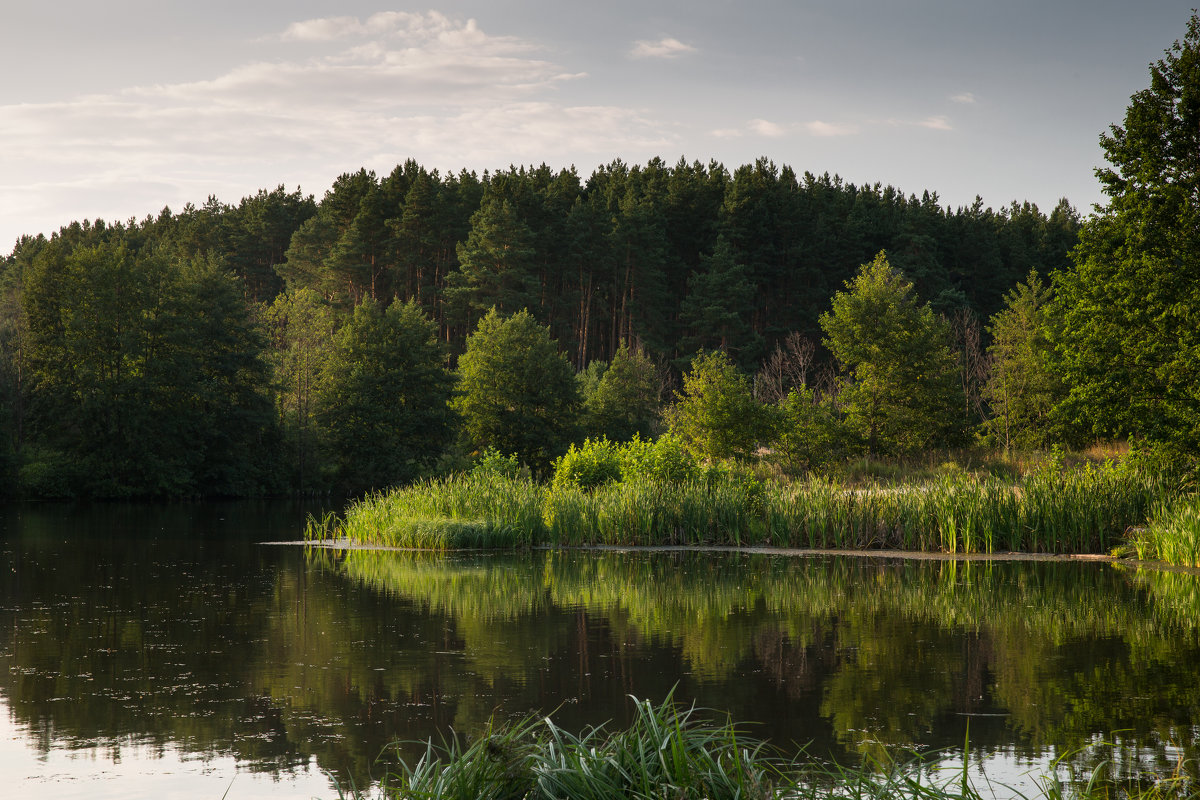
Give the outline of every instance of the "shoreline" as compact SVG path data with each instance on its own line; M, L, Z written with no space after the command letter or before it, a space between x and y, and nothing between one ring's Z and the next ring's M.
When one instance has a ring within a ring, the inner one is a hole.
M1059 554L1022 552L956 553L886 549L868 550L850 549L715 545L538 545L528 549L536 551L552 551L557 550L607 552L687 552L768 555L798 558L833 556L914 561L1046 562L1064 562L1075 561L1105 563L1196 575L1200 575L1200 569L1173 565L1160 561L1148 561L1103 554ZM447 554L472 553L511 554L520 548L458 548L451 550L439 550L357 542L349 539L322 540L266 541L257 543L264 546L303 546L331 550L415 552Z

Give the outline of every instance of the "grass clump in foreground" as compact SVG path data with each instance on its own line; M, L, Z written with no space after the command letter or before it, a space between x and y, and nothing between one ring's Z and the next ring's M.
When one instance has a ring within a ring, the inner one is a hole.
M635 718L627 729L608 732L601 726L576 736L556 726L550 718L532 718L507 726L490 727L470 742L454 737L441 747L427 742L425 753L412 765L404 764L380 784L379 795L390 800L659 800L713 800L723 798L816 800L820 798L974 800L995 796L1029 797L986 782L984 795L969 781L965 756L961 770L939 771L918 759L903 764L875 762L857 769L782 759L731 722L715 724L705 720L695 707L681 708L669 698L659 705L637 700ZM1195 781L1181 770L1166 779L1141 776L1118 785L1102 779L1099 767L1089 781L1069 785L1055 775L1041 779L1037 798L1190 798L1198 796Z

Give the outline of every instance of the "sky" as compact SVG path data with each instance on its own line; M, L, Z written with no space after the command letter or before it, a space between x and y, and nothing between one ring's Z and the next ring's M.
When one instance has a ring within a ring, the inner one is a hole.
M583 178L613 160L718 161L731 170L762 157L803 172L838 174L848 182L890 184L907 193L936 192L945 207L969 206L978 195L991 208L1029 200L1048 213L1063 196L1086 215L1102 198L1093 170L1104 162L1097 137L1122 118L1131 94L1149 85L1149 65L1184 34L1194 0L740 0L602 0L433 0L420 4L379 0L108 0L5 3L0 16L0 253L7 253L20 235L52 232L75 220L124 221L217 198L228 203L279 185L321 198L338 175L365 167L382 176L409 157L443 173L545 163L555 168L575 167Z

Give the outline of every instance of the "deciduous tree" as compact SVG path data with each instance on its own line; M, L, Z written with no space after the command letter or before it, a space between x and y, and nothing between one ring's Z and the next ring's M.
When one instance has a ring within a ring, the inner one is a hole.
M820 322L826 336L825 341L843 373L840 400L846 409L850 426L857 431L869 455L911 453L949 440L961 424L961 414L956 407L958 394L956 365L947 324L916 297L912 284L891 267L883 251L871 263L863 265L855 278L845 284L847 290L834 295L831 310L821 315Z
M462 415L465 437L477 449L492 447L506 454L514 454L536 471L545 472L553 459L564 453L575 431L581 401L571 365L559 352L546 327L538 324L529 312L522 310L507 319L493 308L480 321L474 333L468 337L466 350L459 360L459 382L454 407Z
M681 438L687 448L699 458L712 461L728 458L748 459L759 445L769 434L769 421L761 405L754 399L749 378L742 374L723 351L699 353L683 377L683 391L676 393L676 404L668 411L667 418L671 433Z
M1200 18L1193 11L1183 40L1175 43L1150 69L1150 86L1132 96L1122 124L1112 126L1100 140L1109 166L1096 170L1109 203L1084 225L1079 246L1074 252L1075 268L1059 274L1055 289L1064 318L1060 351L1070 393L1056 413L1100 437L1137 436L1175 445L1193 453L1200 451L1200 254Z

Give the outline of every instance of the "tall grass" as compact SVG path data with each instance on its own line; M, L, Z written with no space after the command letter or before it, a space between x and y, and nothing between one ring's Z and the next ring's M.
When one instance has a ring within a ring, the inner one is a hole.
M1029 797L984 779L984 794L971 779L965 754L960 768L942 771L919 758L897 763L886 757L858 767L781 761L764 744L750 738L733 723L710 723L694 708L683 708L668 699L659 705L637 700L635 720L627 729L609 732L600 727L575 735L555 725L551 718L531 718L506 726L489 725L483 734L469 741L454 735L440 747L430 742L414 765L404 763L381 784L380 795L394 800L716 800L724 798L754 800L841 798L849 800L981 800L989 796ZM1116 797L1172 800L1196 797L1195 781L1181 769L1171 776L1137 776L1129 783L1114 784L1103 779L1101 767L1081 780L1067 781L1056 773L1042 779L1036 797L1054 800Z
M800 483L761 482L747 474L719 471L679 482L636 477L587 489L568 483L546 489L526 479L476 474L426 482L364 499L348 508L344 522L312 526L316 537L342 535L359 542L431 549L522 546L548 541L555 544L664 545L764 545L822 548L889 548L956 553L1015 551L1042 553L1107 553L1122 542L1128 528L1144 524L1154 503L1169 500L1173 493L1160 476L1133 467L1088 464L1070 469L1051 463L1016 481L962 474L944 475L926 483L851 489L829 480L813 479Z
M1194 496L1172 503L1158 503L1148 525L1136 533L1133 544L1140 559L1157 559L1176 566L1200 568L1200 498Z
M658 706L638 700L635 718L629 729L610 733L597 727L576 735L557 727L550 718L530 719L501 729L490 725L483 735L467 743L455 736L440 748L431 743L414 766L405 765L385 783L384 795L399 799L485 800L559 798L677 798L681 800L717 798L759 798L776 797L774 762L763 754L761 745L747 738L731 723L716 725L702 721L695 707L684 709L668 700Z
M370 495L351 504L341 520L310 521L306 535L314 539L344 538L361 543L435 550L529 546L544 540L545 528L542 520L543 488L528 480L487 472L477 472L436 480L424 481L383 494Z

